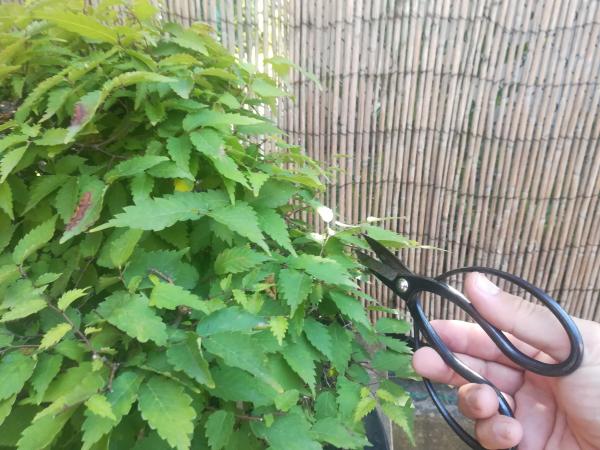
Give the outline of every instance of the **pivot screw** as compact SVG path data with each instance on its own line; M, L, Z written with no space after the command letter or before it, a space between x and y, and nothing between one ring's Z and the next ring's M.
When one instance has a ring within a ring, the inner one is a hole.
M409 284L407 280L403 278L399 278L397 282L397 286L400 292L405 293L407 292L409 288Z

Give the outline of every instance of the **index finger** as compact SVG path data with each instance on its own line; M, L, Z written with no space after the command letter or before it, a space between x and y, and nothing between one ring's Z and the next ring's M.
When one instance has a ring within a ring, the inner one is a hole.
M525 300L519 297L503 291L482 274L476 273L469 273L465 280L465 291L468 298L485 319L498 328L511 334L523 341L546 353L555 359L561 361L567 358L571 351L571 345L566 331L549 309Z

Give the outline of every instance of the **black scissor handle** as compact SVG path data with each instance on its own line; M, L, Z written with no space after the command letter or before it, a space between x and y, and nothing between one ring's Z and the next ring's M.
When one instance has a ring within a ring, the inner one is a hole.
M405 276L409 280L410 292L407 305L414 320L415 340L418 349L421 332L429 343L452 369L470 382L490 385L497 393L499 400L499 412L504 415L513 417L512 412L502 393L488 380L469 368L453 354L432 327L421 306L418 295L423 292L430 292L454 303L472 317L505 355L515 363L525 369L544 376L562 376L570 374L579 367L583 356L583 342L580 332L572 319L560 306L556 301L543 291L524 280L511 274L494 269L479 267L467 267L447 272L433 280L414 276ZM488 322L462 294L442 281L454 275L468 272L480 272L495 275L507 280L527 291L546 306L559 321L567 333L571 346L570 354L564 361L554 364L543 363L524 354L514 346L502 331ZM463 441L473 449L478 450L484 449L449 413L438 397L429 379L424 381L434 403L448 424Z
M453 302L471 316L493 341L506 357L524 369L540 375L551 377L565 376L576 370L581 363L583 356L583 341L580 331L573 320L551 296L532 284L512 274L495 269L475 266L452 270L437 277L436 280L444 284L435 288L437 292L433 292ZM478 272L494 275L504 279L518 286L533 296L548 308L564 329L568 337L571 349L569 355L564 361L552 364L539 361L526 355L516 348L503 332L488 322L466 299L462 294L442 282L455 274Z
M498 388L488 380L470 368L454 355L434 329L426 317L419 300L415 295L408 301L408 307L414 321L415 347L416 351L420 346L420 338L422 332L430 345L451 368L469 382L489 385L495 390L499 400L499 413L506 416L514 417L513 413L508 403ZM478 442L475 438L468 433L449 412L439 397L432 383L427 379L423 379L424 383L431 398L436 407L446 422L460 439L468 445L471 449L478 450L486 450ZM516 450L515 446L508 450Z

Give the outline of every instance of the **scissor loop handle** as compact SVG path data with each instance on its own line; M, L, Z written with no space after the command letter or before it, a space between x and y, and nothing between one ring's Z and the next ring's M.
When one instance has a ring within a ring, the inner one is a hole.
M583 356L583 341L580 331L573 320L551 296L532 284L512 274L495 269L475 266L456 269L447 272L435 278L443 284L439 287L434 287L435 293L455 303L474 319L499 348L511 361L525 369L537 374L550 377L555 377L568 375L577 369L581 363ZM533 296L548 308L564 329L570 342L570 353L564 361L552 364L542 362L528 356L516 348L503 332L491 324L469 303L465 304L466 298L459 292L442 282L455 274L478 272L494 275L504 279L518 286Z

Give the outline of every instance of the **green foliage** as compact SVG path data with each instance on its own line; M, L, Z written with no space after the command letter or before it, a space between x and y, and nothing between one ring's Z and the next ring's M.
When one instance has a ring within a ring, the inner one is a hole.
M365 247L361 231L393 247L411 247L415 242L367 223L349 226L331 223L326 235L318 235L296 212L317 207L324 180L332 173L283 140L281 130L261 113L276 106L276 98L287 95L285 79L275 79L236 59L218 44L208 26L195 24L188 28L156 21L156 10L148 0L101 1L97 7L81 10L81 1L47 1L0 5L0 100L15 104L15 114L0 124L0 446L23 450L60 449L200 448L223 449L321 449L327 445L358 450L367 444L360 419L378 404L409 434L411 430L411 399L396 384L385 382L375 391L368 390L378 369L412 377L406 345L383 334L408 331L405 321L381 318L373 328L367 310L384 310L358 288L362 271L350 247ZM265 61L282 78L295 65L282 57ZM369 359L375 372L365 371Z

